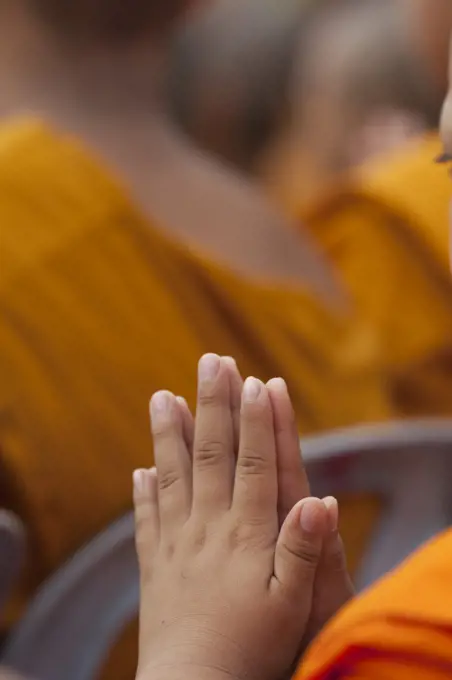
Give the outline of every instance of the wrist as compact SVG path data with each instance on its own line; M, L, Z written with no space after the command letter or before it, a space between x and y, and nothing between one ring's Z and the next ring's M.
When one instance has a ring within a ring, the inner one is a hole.
M156 665L139 671L135 680L244 680L238 676L233 676L228 670L211 666L202 666L191 664L181 664L175 663L164 665Z
M156 639L153 644L142 650L139 667L136 680L242 680L251 678L249 660L243 653L241 647L224 636L203 625L198 621L185 622L177 631L170 627Z

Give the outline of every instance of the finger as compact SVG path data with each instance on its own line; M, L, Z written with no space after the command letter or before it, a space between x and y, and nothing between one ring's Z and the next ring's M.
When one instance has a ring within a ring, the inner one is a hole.
M193 451L194 435L194 419L187 402L183 397L178 396L177 401L179 405L180 410L182 419L182 429L184 440L187 450L191 456Z
M274 575L278 584L295 597L300 596L309 600L312 595L316 572L321 556L323 539L328 529L328 516L326 507L322 500L315 498L306 498L299 502L288 515L281 529L275 551Z
M241 398L243 387L243 381L235 361L232 357L222 357L228 369L230 393L230 400L232 415L234 443L234 452L237 457L240 437L240 420Z
M152 397L150 405L152 434L154 443L154 458L157 470L159 509L161 530L170 529L184 522L190 513L192 480L191 475L191 462L184 439L182 421L179 405L174 395L169 392L162 391L157 393Z
M133 481L134 491L133 495L135 516L135 537L137 553L140 568L140 572L144 578L149 572L150 563L159 543L159 516L157 482L157 477L156 468L150 470L146 469L136 470L133 475Z
M271 404L266 387L261 381L251 377L246 380L243 388L240 427L240 444L236 468L233 506L241 523L250 524L260 530L265 526L276 536L278 528L277 507L277 483L276 452Z
M317 571L314 588L314 596L312 606L309 629L307 633L309 640L313 639L326 624L348 600L354 596L354 588L347 568L345 552L342 540L338 531L338 504L336 498L328 497L322 500L327 509L328 523L328 530L325 535L322 551Z
M198 398L195 427L195 435L193 451L193 509L205 513L219 512L230 507L231 502L233 479L231 472L233 465L233 439L228 372L226 365L217 355L209 354L202 357L199 366L199 375Z
M353 592L353 587L348 573L346 556L344 546L339 531L339 511L337 498L332 497L327 497L322 500L327 509L329 530L326 535L324 540L320 564L319 567L328 571L332 579L330 583L334 581L340 586L338 590L343 590L341 586L346 585L346 589L350 594L350 588ZM335 575L339 577L336 582Z
M267 383L271 403L273 410L277 458L278 482L278 509L279 521L281 527L288 514L297 502L310 495L310 489L300 450L300 440L294 412L285 381L281 378L274 378Z

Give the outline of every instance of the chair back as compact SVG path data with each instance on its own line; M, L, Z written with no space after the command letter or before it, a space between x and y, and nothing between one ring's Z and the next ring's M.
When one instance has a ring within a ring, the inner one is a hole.
M94 680L111 648L128 623L137 615L139 603L139 578L134 542L134 520L132 512L109 527L78 553L43 584L22 620L12 634L1 655L1 663L35 680Z
M382 513L369 535L367 545L355 576L357 587L365 587L398 564L422 543L452 524L452 496L450 489L452 478L452 420L442 419L407 421L352 428L303 439L302 444L303 454L314 495L338 495L345 499L355 494L379 495L382 499ZM359 502L354 516L346 518L346 523L360 525ZM353 535L353 527L345 526L344 534Z

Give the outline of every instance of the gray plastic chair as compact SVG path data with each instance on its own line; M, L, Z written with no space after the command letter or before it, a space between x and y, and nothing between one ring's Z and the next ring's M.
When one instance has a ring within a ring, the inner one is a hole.
M137 614L139 603L139 589L138 570L135 552L133 515L129 514L115 523L78 553L43 585L22 620L12 634L1 655L0 663L36 680L90 680L96 677L105 658L120 633Z
M26 550L26 533L23 524L19 518L11 512L5 511L0 511L0 610L2 610L10 596L24 565Z
M321 496L348 491L364 491L381 493L385 498L385 508L382 518L372 536L356 580L357 588L365 587L398 564L425 541L452 524L452 420L434 419L422 421L401 422L359 427L308 438L301 442L313 494ZM345 467L334 463L349 460Z
M368 582L394 565L411 550L432 534L446 526L450 517L448 500L452 459L452 421L433 421L400 423L355 428L303 439L302 446L314 493L324 495L348 489L378 489L389 493L393 500L386 522L382 524L367 558L360 583ZM40 680L94 680L110 648L120 632L138 612L139 598L137 563L135 555L133 516L128 515L108 529L80 552L45 584L9 641L1 661L6 665ZM351 456L355 465L342 477L328 474L329 462Z

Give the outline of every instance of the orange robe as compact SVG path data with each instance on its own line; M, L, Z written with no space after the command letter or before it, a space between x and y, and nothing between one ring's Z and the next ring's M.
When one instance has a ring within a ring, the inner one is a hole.
M51 571L102 528L131 507L131 470L152 463L147 410L148 397L161 387L186 396L193 407L196 395L196 364L201 354L208 351L235 356L243 372L267 379L278 374L287 379L303 433L387 417L390 410L380 364L378 343L370 330L353 320L334 316L303 290L277 289L240 278L167 238L158 226L147 222L104 168L77 144L34 122L15 122L0 127L0 223L1 255L0 278L0 502L16 511L27 523L32 551L26 596Z
M449 266L448 219L451 184L446 169L435 164L434 159L442 150L436 137L415 141L400 151L371 164L359 175L345 180L322 200L307 208L293 204L290 208L311 231L329 259L338 269L360 312L380 332L385 360L393 369L399 410L407 415L452 415L452 284Z
M452 530L449 530L419 551L402 566L348 605L323 631L308 651L294 680L445 680L452 677Z

